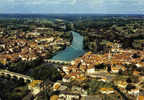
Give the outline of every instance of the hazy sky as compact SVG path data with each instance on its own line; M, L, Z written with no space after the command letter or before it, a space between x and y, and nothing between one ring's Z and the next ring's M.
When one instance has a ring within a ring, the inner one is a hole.
M0 0L0 13L47 13L45 14L50 13L97 13L114 14L144 14L144 0Z

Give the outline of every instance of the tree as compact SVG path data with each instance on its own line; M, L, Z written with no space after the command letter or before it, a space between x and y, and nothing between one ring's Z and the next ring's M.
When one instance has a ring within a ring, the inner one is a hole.
M132 57L135 58L139 58L141 56L139 55L135 53L135 55L134 53Z
M127 81L127 83L131 83L132 82L131 78L129 78L125 81Z
M57 70L53 65L48 65L50 66L46 65L43 64L43 65L38 66L35 68L34 69L32 72L32 77L36 78L34 79L43 80L47 80L48 78L52 81L56 81L61 79L62 78L60 74Z
M126 90L129 90L137 88L131 84L128 84L126 88Z

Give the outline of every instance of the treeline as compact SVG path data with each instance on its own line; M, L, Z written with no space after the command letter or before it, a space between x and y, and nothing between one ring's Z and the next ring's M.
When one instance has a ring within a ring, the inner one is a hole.
M36 60L30 61L22 61L22 60L15 63L8 63L8 64L4 66L1 63L1 68L4 69L7 67L8 70L14 72L30 76L34 78L36 80L43 80L50 79L48 80L53 81L60 80L61 78L61 76L59 72L58 72L56 67L59 65L52 64L44 63L43 58L37 58Z
M34 28L39 27L48 28L52 28L56 31L70 31L71 29L71 23L67 21L63 20L59 21L52 19L54 20L45 19L41 19L37 18L33 19L18 19L14 18L12 19L0 19L0 27L5 29L6 31L6 29L13 30L23 30L24 32L28 31L32 31Z
M20 61L16 63L10 63L5 66L1 65L0 67L4 69L4 68L8 67L8 70L14 72L19 73L30 76L36 80L43 80L45 83L48 79L50 82L54 82L58 80L61 80L62 78L61 74L58 72L56 66L57 68L58 64L57 66L53 64L45 64L41 58L39 58L33 61L25 62L27 61ZM0 79L0 98L3 100L20 100L30 93L27 87L27 83L25 83L23 79L12 78L10 76L4 77L6 76L1 76Z
M0 98L3 100L23 100L21 99L29 93L29 91L26 86L26 83L24 83L23 79L16 80L18 79L14 78L11 78L7 76L8 77L0 77Z
M142 45L144 44L140 41L138 40L143 40L144 38L144 19L138 19L120 18L105 18L103 19L96 19L92 20L90 19L82 21L80 20L76 22L75 22L74 26L76 31L79 32L80 32L80 34L84 36L84 48L90 50L94 52L99 52L104 50L105 48L105 46L100 44L103 41L109 41L113 42L115 40L119 40L122 45L123 48L130 48L139 49L143 49ZM137 46L138 44L139 46L139 47Z

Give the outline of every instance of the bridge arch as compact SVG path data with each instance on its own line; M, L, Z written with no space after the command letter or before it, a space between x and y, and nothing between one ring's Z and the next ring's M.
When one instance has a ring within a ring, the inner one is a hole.
M33 80L30 76L28 76L22 74L11 72L7 70L4 70L0 69L0 76L7 77L11 78L9 79L19 80L23 80L25 82L23 83L30 82Z
M15 80L16 81L20 79L16 76L14 75L11 75L12 80Z
M5 74L5 78L6 77L10 79L11 77L11 75L9 74Z

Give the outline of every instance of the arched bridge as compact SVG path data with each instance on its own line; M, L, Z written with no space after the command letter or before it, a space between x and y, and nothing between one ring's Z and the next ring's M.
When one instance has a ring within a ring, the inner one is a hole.
M67 61L55 60L45 60L45 62L57 64L58 64L71 65L72 64L71 61Z
M0 69L0 76L10 76L11 78L15 78L14 77L18 79L22 78L24 81L25 82L29 81L32 82L33 80L33 78L29 77L31 76L28 76L21 74L13 72L6 70L4 70Z

